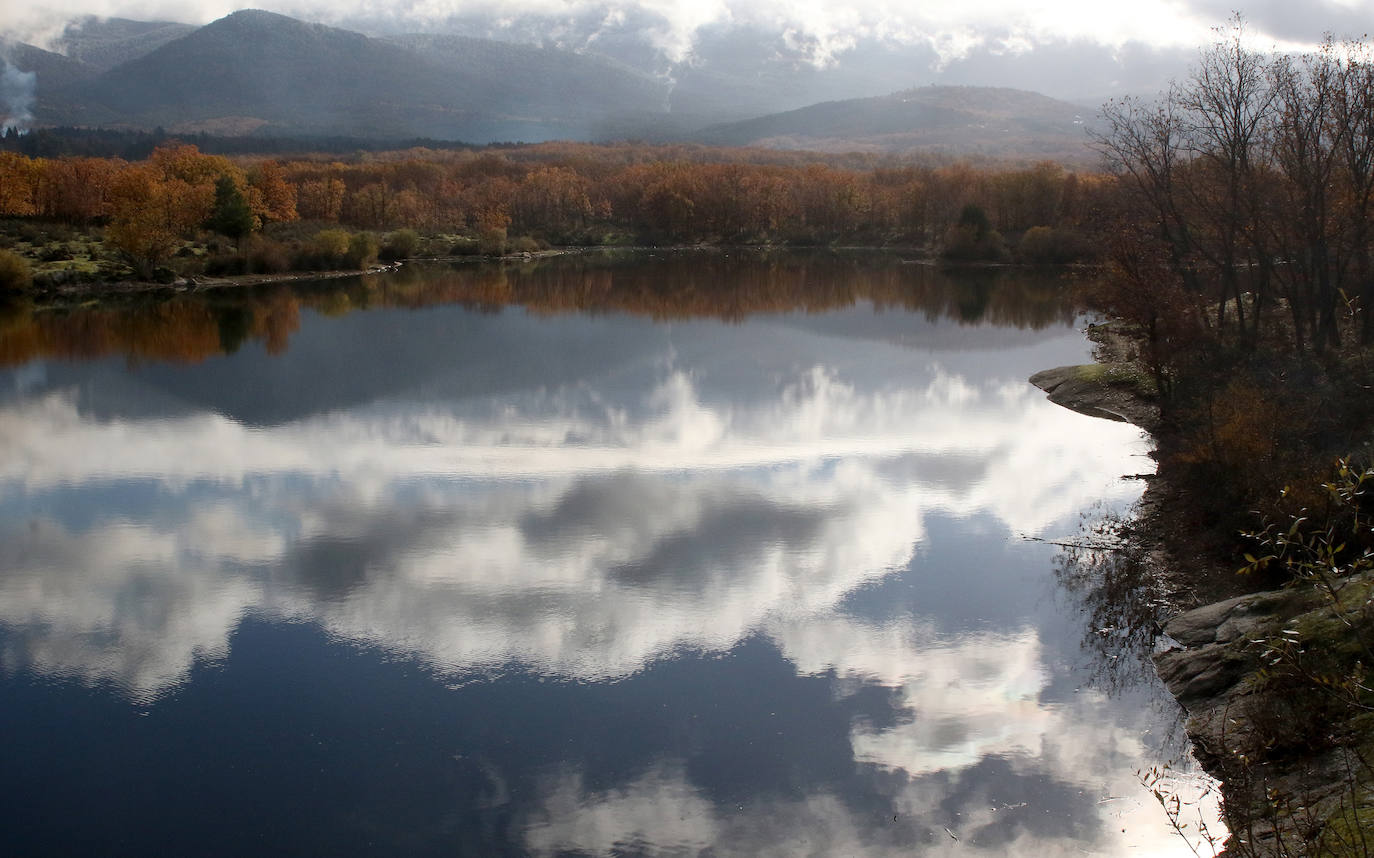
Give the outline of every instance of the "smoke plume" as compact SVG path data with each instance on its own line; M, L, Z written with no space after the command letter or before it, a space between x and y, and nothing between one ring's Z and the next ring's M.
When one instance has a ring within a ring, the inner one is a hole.
M0 133L6 133L13 129L25 134L33 118L32 112L36 90L36 73L22 71L1 57L0 64L4 68L0 73L0 106L4 111L4 117L0 122Z

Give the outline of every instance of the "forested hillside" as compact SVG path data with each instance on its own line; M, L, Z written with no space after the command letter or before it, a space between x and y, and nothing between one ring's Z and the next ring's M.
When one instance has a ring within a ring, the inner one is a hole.
M700 136L703 141L720 145L754 145L827 151L854 149L889 152L934 151L1081 162L1095 161L1085 129L1091 124L1092 112L1036 93L1013 89L982 87L922 87L879 97L835 101L706 129Z
M261 11L245 9L200 28L127 21L72 29L59 42L69 57L18 44L6 53L17 68L37 75L33 121L39 124L91 125L244 135L256 133L465 140L584 138L595 134L610 116L660 113L665 109L666 85L607 59L559 50L456 37L406 36L383 39Z

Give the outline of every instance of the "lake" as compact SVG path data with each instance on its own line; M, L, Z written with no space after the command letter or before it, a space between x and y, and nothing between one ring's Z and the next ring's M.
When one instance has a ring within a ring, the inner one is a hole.
M1137 772L1174 762L1169 788L1192 797L1209 787L1190 767L1178 709L1151 674L1146 597L1123 597L1109 553L1068 550L1094 519L1129 508L1153 466L1140 430L1058 409L1025 380L1035 371L1091 358L1065 286L1054 277L988 269L957 274L874 254L753 255L669 252L451 267L413 265L391 274L41 311L16 302L0 310L0 724L6 742L0 828L8 854L613 855L1191 855Z

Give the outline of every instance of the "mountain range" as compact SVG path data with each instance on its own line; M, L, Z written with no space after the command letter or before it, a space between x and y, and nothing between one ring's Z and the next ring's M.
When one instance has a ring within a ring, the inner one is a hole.
M86 19L74 22L54 44L58 53L14 42L0 47L5 68L33 75L6 75L8 97L12 117L31 115L34 124L166 129L175 133L329 135L395 139L423 137L474 142L622 138L829 150L891 152L938 151L959 154L1079 160L1084 156L1083 108L1025 91L979 87L929 86L876 97L836 100L763 116L771 93L786 84L785 69L765 73L745 59L660 75L598 53L459 35L398 33L378 37L249 9L202 26L120 19Z

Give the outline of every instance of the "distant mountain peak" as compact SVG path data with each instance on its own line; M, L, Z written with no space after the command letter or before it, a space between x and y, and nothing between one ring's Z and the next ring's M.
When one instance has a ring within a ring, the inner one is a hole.
M229 22L242 24L302 25L306 23L298 19L282 14L260 9L242 9L230 13L207 26Z
M907 89L882 96L832 101L705 129L701 136L704 142L728 145L754 145L774 148L831 151L880 151L897 154L919 152L960 153L1033 160L1046 159L1084 163L1092 158L1080 116L1081 108L1039 93L1011 88L955 85L933 85Z
M53 99L40 103L39 120L67 124L255 129L266 134L346 134L400 139L423 136L454 140L533 140L590 136L607 115L662 110L664 85L611 61L543 48L472 39L457 45L403 43L257 9L235 12L152 47L86 80L64 87ZM86 44L117 42L127 35L138 37L159 29L122 26L102 29L97 23Z

